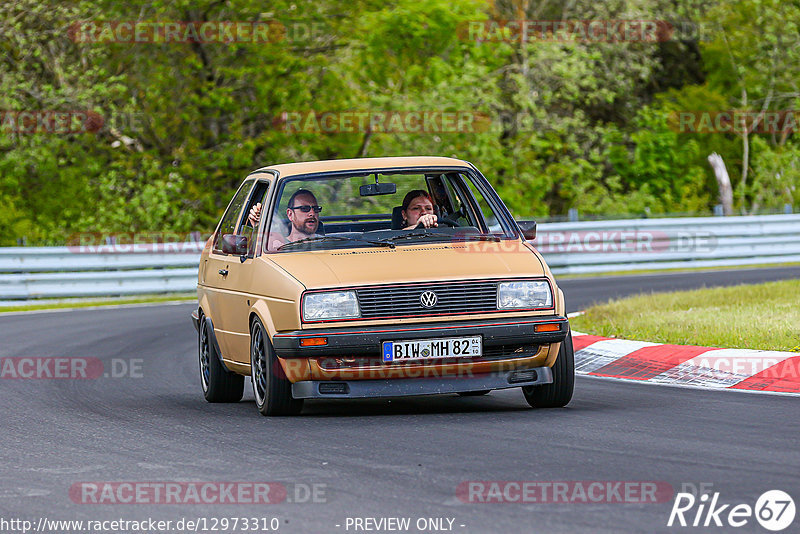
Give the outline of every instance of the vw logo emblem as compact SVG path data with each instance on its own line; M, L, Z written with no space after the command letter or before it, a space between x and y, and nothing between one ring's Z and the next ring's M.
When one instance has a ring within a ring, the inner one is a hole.
M423 308L431 308L435 306L438 300L437 294L429 290L423 292L420 297L420 303Z

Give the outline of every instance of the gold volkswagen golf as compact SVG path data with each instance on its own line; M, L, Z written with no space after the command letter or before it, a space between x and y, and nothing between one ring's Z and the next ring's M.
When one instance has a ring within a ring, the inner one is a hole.
M471 163L445 157L391 157L282 164L259 169L246 176L201 254L198 279L198 309L191 314L199 337L199 368L203 393L208 402L240 402L246 376L250 375L257 407L263 415L299 414L305 399L343 399L442 394L481 395L495 389L520 387L529 405L536 407L564 407L572 398L574 379L573 351L563 294L542 257L532 244L536 223L515 221L488 181Z

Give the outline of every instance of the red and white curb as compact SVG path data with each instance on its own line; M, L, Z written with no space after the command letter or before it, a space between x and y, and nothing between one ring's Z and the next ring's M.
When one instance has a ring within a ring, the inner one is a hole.
M590 376L642 381L650 383L716 389L724 389L800 395L800 354L791 352L717 348L663 344L601 337L572 331L575 354L576 373Z

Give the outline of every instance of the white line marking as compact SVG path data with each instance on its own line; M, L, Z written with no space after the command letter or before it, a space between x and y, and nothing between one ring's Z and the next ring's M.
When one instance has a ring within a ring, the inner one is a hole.
M580 372L587 373L592 372L633 352L644 347L659 345L656 343L624 340L620 339L609 339L596 342L576 352L576 372Z
M785 396L800 396L800 393L784 392L744 389L731 389L731 387L781 362L798 355L792 352L770 351L747 349L710 349L648 380L633 380L628 378L595 376L590 373L643 347L664 344L613 339L598 341L575 352L576 374L596 378L670 386L709 390L727 390Z
M641 384L662 387L668 387L709 391L726 391L777 396L796 397L800 396L800 393L766 391L760 390L737 389L729 388L710 388L702 386L676 383L656 383L646 380L632 380L623 378L591 375L580 373L580 377L590 379L614 381L621 382L628 384Z
M8 312L4 312L0 308L0 318L9 316L44 313L51 313L75 311L105 309L117 309L156 306L168 306L192 303L197 303L196 299L192 300L188 299L186 300L181 300L146 303L138 303L111 305L102 305L78 307L31 310Z

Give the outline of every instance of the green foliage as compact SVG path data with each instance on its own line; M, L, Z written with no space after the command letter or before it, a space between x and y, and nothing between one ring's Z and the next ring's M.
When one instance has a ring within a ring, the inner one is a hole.
M706 0L677 5L662 0L556 3L552 2L368 0L279 0L266 4L252 0L158 0L147 2L10 0L0 5L0 110L92 110L104 119L97 132L23 134L0 128L0 245L12 245L24 235L30 243L60 243L76 232L159 231L210 231L242 178L253 168L280 162L349 157L424 154L454 156L472 161L485 173L517 217L562 216L572 207L590 215L709 211L717 201L716 185L706 159L712 151L725 157L742 209L773 209L798 201L798 147L793 133L748 135L749 160L745 163L742 137L735 134L687 134L674 131L668 114L681 110L723 110L752 105L772 110L790 108L800 79L797 39L798 7L775 0ZM531 20L678 20L712 29L704 40L677 37L667 42L598 42L535 40L526 43L471 40L465 28L472 22L524 18ZM254 21L283 28L282 38L267 42L87 43L73 40L76 22L141 21ZM322 133L289 131L281 119L286 112L345 111L462 111L491 118L488 127L466 132L382 133L378 132ZM738 183L746 168L750 177Z
M781 146L773 146L762 136L755 136L752 141L752 149L755 155L753 163L754 171L751 184L748 193L750 197L755 198L754 202L760 205L779 207L785 204L796 205L800 204L800 146L795 143L787 143Z
M641 109L633 123L633 132L626 137L617 130L609 136L608 158L621 179L630 189L630 207L653 214L664 213L698 212L704 210L712 200L709 192L712 185L708 183L708 171L701 161L706 155L701 151L698 140L671 129L668 123L669 111L663 107L649 106Z

